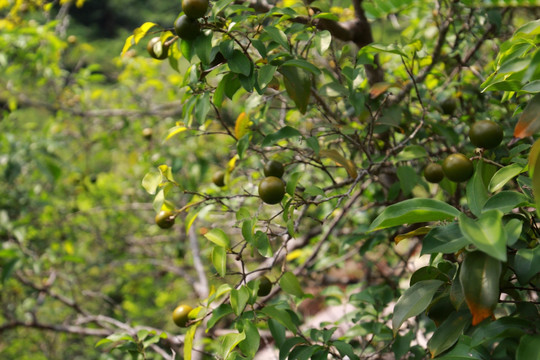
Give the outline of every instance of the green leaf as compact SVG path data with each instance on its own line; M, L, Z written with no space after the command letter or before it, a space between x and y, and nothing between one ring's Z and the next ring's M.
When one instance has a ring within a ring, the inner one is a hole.
M235 314L238 316L242 314L246 306L250 296L250 292L248 288L244 285L239 288L240 289L235 289L231 290L230 296L231 306Z
M394 158L395 161L404 161L415 160L426 157L428 155L426 150L425 147L417 145L410 145L405 147L402 151L397 154Z
M14 270L15 266L19 260L20 259L16 258L9 261L1 266L2 271L1 274L1 280L2 284L5 284L6 282L10 277Z
M525 285L536 275L540 272L540 246L536 246L535 248L531 249L519 249L516 254L514 260L514 264L515 272L520 283L520 284Z
M471 322L471 315L467 312L453 312L436 330L428 342L427 345L432 357L433 358L447 350L454 345L462 334L465 328Z
M527 196L521 193L514 191L501 191L488 199L484 206L483 211L496 210L506 213L510 212L512 209L529 204L529 200Z
M523 221L519 219L513 218L508 221L504 226L507 234L507 244L508 246L512 246L518 241L522 231L523 225Z
M220 347L218 352L222 357L225 360L231 355L231 353L238 344L245 339L246 336L244 332L240 333L230 333L220 337L221 341Z
M274 339L276 347L279 349L281 349L287 338L286 337L286 329L281 323L271 318L269 319L268 320L268 326L271 333L273 339Z
M207 331L212 328L213 328L216 323L221 319L228 315L233 313L233 309L229 303L225 303L220 305L212 311L212 315L209 320L207 324Z
M237 149L238 155L240 159L243 159L245 153L249 146L250 138L251 137L249 133L239 139L237 143Z
M489 197L488 191L486 186L483 180L484 172L483 170L485 162L479 160L476 164L476 168L472 178L467 184L466 189L467 201L470 209L472 213L476 216L480 216L483 208Z
M318 32L315 36L314 41L317 51L320 55L324 55L324 54L329 48L331 44L332 37L330 32L326 30L325 30Z
M279 360L283 360L288 359L289 353L290 355L290 350L297 345L305 343L305 340L299 337L294 337L292 338L288 338L279 348Z
M343 358L347 357L352 360L359 359L359 357L354 353L354 349L350 344L343 341L337 340L332 342L332 344L338 351Z
M142 185L145 190L151 195L155 195L158 187L161 183L162 179L161 173L154 171L149 171L144 177L142 181Z
M521 338L519 345L516 352L516 360L540 360L540 334L535 334L533 335L526 335Z
M286 184L286 192L292 197L293 197L299 180L302 175L302 172L294 172L296 173L292 173L289 177L289 179Z
M233 2L235 1L233 0L220 0L214 3L211 9L212 10L212 14L214 17L218 16L218 14Z
M247 337L241 342L240 342L239 346L243 353L247 355L248 357L253 358L256 354L260 346L260 335L256 325L250 321L246 320L242 322L243 327L243 331Z
M204 234L205 237L212 242L220 247L227 249L231 248L230 247L230 240L224 231L218 228L214 228Z
M301 113L306 114L311 92L311 79L309 73L300 68L292 66L283 66L279 68L279 72L284 76L284 84L288 95L294 102Z
M299 297L303 297L304 293L299 282L297 278L293 273L289 272L285 272L279 281L280 287L286 292L294 296Z
M285 61L281 66L283 67L288 66L294 66L305 70L315 75L319 75L321 72L318 67L307 61L302 59L293 59Z
M498 210L490 210L483 213L476 222L464 214L459 214L459 226L461 231L466 238L479 249L484 252L495 258L505 262L507 258L506 246L507 244L507 234L502 222L503 213Z
M295 333L296 331L296 327L293 322L288 312L275 306L271 305L272 306L266 306L260 311L264 314L277 321L283 325L292 332Z
M513 178L518 175L524 171L524 166L516 163L514 163L503 168L497 171L492 178L489 185L489 191L494 192L500 189Z
M261 145L263 147L270 146L279 141L282 140L295 137L301 137L302 135L298 130L289 126L285 126L276 132L265 137Z
M273 26L267 26L265 27L264 28L264 32L269 35L271 39L282 46L288 51L290 50L290 46L287 37L285 33L279 29Z
M411 224L421 222L451 220L458 216L460 213L457 209L446 203L438 200L432 199L417 198L406 200L388 207L375 219L369 228L368 232L374 231L404 224Z
M231 57L227 59L228 61L228 65L231 71L235 73L245 75L243 76L248 76L251 74L251 70L252 66L251 62L242 51L235 49Z
M409 196L414 188L418 183L418 177L415 170L409 166L399 166L396 171L400 184L402 191L404 196Z
M267 234L261 231L257 231L255 234L254 239L254 243L260 255L261 255L268 258L272 256L273 255L273 251Z
M223 277L226 275L227 265L227 256L226 249L222 247L218 246L215 246L212 251L212 255L211 257L212 263L214 267L220 276Z
M485 319L492 316L499 299L499 281L502 267L500 261L481 251L474 251L466 255L460 269L459 278L465 298L470 311L473 316L472 325L475 326Z
M259 69L258 74L258 83L261 88L265 88L271 81L276 71L277 67L272 65L264 65Z
M534 198L536 206L536 213L540 215L540 171L538 171L540 168L540 156L538 156L536 160L534 168L535 168L531 181L532 181L532 185Z
M511 337L520 337L526 332L531 325L529 321L521 318L507 317L503 317L491 322L481 323L475 330L472 335L472 340L471 345L476 347L485 343L490 343L498 339L502 340Z
M394 335L396 334L403 323L409 318L418 315L426 309L430 303L435 293L443 283L443 281L437 280L427 280L418 282L404 292L395 305L392 320L392 324Z
M210 58L211 54L212 46L212 40L213 36L211 31L210 33L204 33L198 36L196 41L194 41L194 47L195 53L199 58L204 65L209 65L211 60Z
M453 223L448 225L434 228L426 235L422 241L422 247L421 254L431 254L442 253L446 254L451 253L455 253L467 246L469 242L462 233L457 223Z

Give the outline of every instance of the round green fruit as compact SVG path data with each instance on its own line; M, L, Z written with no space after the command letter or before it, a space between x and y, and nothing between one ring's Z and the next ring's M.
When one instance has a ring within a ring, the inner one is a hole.
M168 229L172 227L174 225L175 221L175 215L174 211L162 210L155 217L155 221L158 226L163 229Z
M455 99L451 98L446 98L440 105L442 110L444 114L449 115L453 115L457 108L457 102Z
M167 59L168 55L169 46L167 46L163 43L161 43L161 41L160 37L155 37L151 39L150 39L147 45L147 50L150 56L155 59L160 60Z
M182 5L182 9L185 15L191 19L195 20L204 16L208 10L209 4L209 0L182 0L181 5Z
M470 129L469 136L471 143L477 147L488 149L491 149L496 147L502 142L504 134L502 129L497 123L487 120L482 120L474 123Z
M441 182L444 178L444 174L443 169L441 165L436 163L430 163L425 167L424 172L424 176L427 181L433 183L437 183Z
M263 297L268 295L270 293L272 286L272 284L270 280L265 276L264 276L260 278L259 286L257 294L259 297Z
M216 186L221 187L225 186L225 172L220 170L215 172L212 177L212 181Z
M445 176L450 180L454 182L462 182L466 181L473 175L474 169L473 162L464 155L460 153L456 153L448 156L444 161L442 167Z
M277 161L272 160L268 162L267 162L264 167L264 174L266 177L270 176L274 176L280 178L283 176L284 172L284 167L282 163Z
M263 179L260 183L258 188L258 192L260 197L265 203L270 204L275 204L279 203L283 199L285 192L285 185L283 181L279 178L274 176L270 176Z
M175 324L180 327L186 327L186 325L189 320L188 315L189 313L192 309L192 307L188 305L182 304L177 307L173 312L172 316Z
M186 15L182 15L175 21L174 26L175 31L177 35L181 38L185 40L192 40L197 37L200 33L200 25L198 21L190 19Z

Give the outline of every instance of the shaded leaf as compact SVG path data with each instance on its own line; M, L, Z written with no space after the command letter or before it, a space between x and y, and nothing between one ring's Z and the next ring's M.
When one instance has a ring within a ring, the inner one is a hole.
M311 79L309 73L302 69L294 66L284 66L279 68L279 72L284 76L284 83L287 93L294 102L301 113L305 114L307 110L307 105L308 105L311 92Z
M320 157L327 157L335 161L338 165L343 166L346 170L350 177L356 178L358 175L355 164L350 160L343 157L340 153L333 149L326 150L320 150Z
M471 315L467 312L453 312L436 330L430 339L427 345L432 357L435 357L447 350L454 345L462 334L465 328L471 321Z
M485 212L475 221L468 217L463 213L459 215L459 226L461 231L471 244L473 244L481 250L493 257L502 261L506 261L507 257L506 248L507 236L506 231L503 225L502 220L503 213L498 210L490 210Z
M285 272L281 278L280 277L279 283L280 287L286 292L290 294L299 297L303 297L304 293L299 282L297 278L293 273L289 272Z
M514 260L515 272L518 278L519 282L523 285L527 284L532 278L540 272L540 246L536 246L535 248L531 249L519 249L516 254Z
M302 135L298 130L289 126L285 126L276 132L265 137L261 145L263 147L272 145L277 142L281 140L290 138L295 137L301 137Z
M521 338L519 345L516 352L516 360L540 360L540 334L535 334L533 335L526 335Z

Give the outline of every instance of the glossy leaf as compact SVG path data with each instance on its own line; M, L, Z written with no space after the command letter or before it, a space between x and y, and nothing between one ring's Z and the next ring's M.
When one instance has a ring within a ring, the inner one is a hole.
M531 325L530 322L524 319L515 317L502 317L492 322L480 324L475 330L472 335L472 345L475 346L481 345L487 342L491 342L498 339L503 339L511 337L520 337L526 332Z
M218 228L214 228L204 234L204 238L205 237L212 242L218 246L226 249L230 248L230 240L224 231Z
M237 139L241 139L244 135L248 133L249 131L250 122L249 117L245 112L241 112L238 116L235 123L235 135Z
M414 198L406 200L390 206L385 209L372 223L368 232L405 224L411 224L421 222L452 220L460 214L458 210L445 202L433 199Z
M507 241L507 234L502 222L503 213L498 210L491 210L483 213L476 222L464 214L460 214L459 219L459 226L462 233L469 242L477 247L482 251L499 260L506 261L507 257L506 249Z
M304 293L299 282L297 278L293 273L289 272L285 272L281 278L280 277L279 283L280 287L286 292L297 297L301 297L305 294Z
M425 236L422 242L422 247L421 254L448 253L455 253L468 245L469 241L464 236L459 228L458 223L453 223L448 225L434 228Z
M230 333L220 337L220 343L221 341L219 352L223 359L227 359L231 353L241 341L242 341L247 337L243 331L242 333Z
M306 114L311 92L311 79L309 73L302 69L294 66L284 66L279 68L279 72L284 76L284 84L288 95L294 102L301 113Z
M540 360L540 334L535 334L533 335L526 335L521 338L519 345L516 352L516 360Z
M215 246L212 251L212 255L211 257L212 263L214 267L220 276L223 277L226 275L227 263L227 256L225 248L217 246Z
M535 134L540 128L540 94L537 94L531 99L523 111L518 122L515 127L514 132L514 137L519 138L523 138Z
M521 164L514 163L498 170L494 175L491 180L489 186L489 191L494 192L500 189L505 185L512 179L521 173L525 169Z
M530 202L527 196L521 193L514 191L501 191L488 199L484 206L483 211L498 210L504 213L508 213L513 209L518 207L527 205Z
M261 312L285 326L286 328L294 333L296 330L296 326L293 322L288 312L273 305L269 306L265 306L261 311Z
M244 75L245 76L249 76L251 72L252 65L250 61L242 51L238 50L234 50L232 56L226 60L228 60L228 65L231 71L235 73Z
M427 344L429 350L433 358L439 355L454 345L462 334L465 328L471 321L471 315L467 312L454 312L448 316L448 318L437 328Z
M476 164L476 168L473 175L471 180L467 182L466 191L467 198L467 202L472 213L476 216L480 216L483 208L489 197L488 191L483 179L484 173L484 167L485 163L482 161L478 161Z
M218 321L226 316L231 314L233 313L233 309L229 303L225 303L220 305L212 311L212 315L209 320L207 324L207 329L211 329Z
M459 278L462 287L466 302L473 317L472 325L477 325L485 319L491 317L499 299L499 280L502 267L500 261L492 257L481 251L475 251L467 254L461 266Z
M142 181L142 185L145 190L151 195L155 195L158 188L162 180L162 176L159 172L153 171L147 173L144 177Z
M195 324L194 326L190 326L187 332L186 333L184 340L184 359L187 360L191 360L192 356L193 342L195 334L197 327Z
M394 308L392 320L393 332L395 335L403 323L409 318L418 315L426 309L430 303L435 293L443 283L443 281L437 280L428 280L424 281L421 281L415 284L404 292L397 302Z
M516 254L514 260L514 264L515 272L517 276L519 281L522 285L526 285L532 278L540 272L540 246L537 246L532 249L519 249Z
M242 286L238 289L231 290L230 296L231 306L235 314L238 316L243 312L246 306L250 296L250 291L246 286Z
M255 356L260 346L260 335L258 330L256 326L253 322L247 320L242 322L243 327L243 331L247 337L243 341L238 344L243 353L247 355L251 358Z

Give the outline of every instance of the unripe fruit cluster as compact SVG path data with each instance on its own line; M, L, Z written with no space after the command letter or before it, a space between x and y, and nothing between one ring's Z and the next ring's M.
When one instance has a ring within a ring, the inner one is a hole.
M448 155L441 165L436 163L431 163L426 166L424 170L424 176L427 181L433 183L439 183L445 177L454 182L464 182L471 178L474 172L474 167L472 161L464 155L460 153L456 153ZM487 120L482 120L474 123L471 127L469 133L469 137L471 142L474 146L486 149L492 149L498 146L503 141L503 130L497 123Z
M264 203L271 204L275 204L280 203L283 198L285 194L285 184L281 178L284 173L284 167L282 163L275 161L269 161L264 167L264 173L266 177L259 183L258 190L259 196Z
M198 19L203 17L207 13L209 6L209 0L182 0L182 10L184 14L178 17L174 23L174 28L176 35L182 39L187 40L194 40L200 33L201 27ZM167 41L162 43L160 37L154 37L147 43L147 50L151 57L158 60L162 60L168 58L170 44Z

